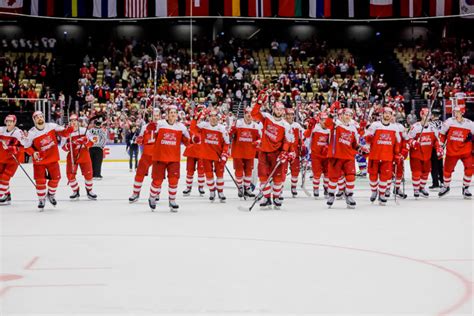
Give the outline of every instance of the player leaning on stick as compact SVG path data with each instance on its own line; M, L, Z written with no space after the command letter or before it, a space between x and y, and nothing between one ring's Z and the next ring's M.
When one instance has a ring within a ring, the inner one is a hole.
M447 194L450 190L450 185L452 173L458 161L461 160L464 166L464 172L462 193L465 198L469 199L473 196L469 189L473 172L472 155L472 142L474 131L474 123L468 119L463 117L466 107L457 105L453 109L454 116L446 120L440 132L440 140L442 144L446 144L446 155L444 169L444 184L441 188L438 194L441 197Z
M61 176L59 164L58 137L67 137L74 131L72 126L65 128L54 123L46 123L42 111L35 111L32 116L35 126L29 130L25 145L25 150L33 159L34 178L36 182L36 188L39 201L38 207L40 211L44 210L46 197L54 207L57 203L55 196L56 191Z
M85 185L87 197L92 200L97 199L97 195L92 192L93 186L93 177L92 164L89 152L89 148L94 144L91 135L86 135L86 128L82 127L79 127L77 114L71 115L69 120L70 124L73 128L73 131L68 138L64 138L65 144L61 147L64 151L68 152L67 157L66 172L68 180L68 183L73 191L73 193L70 197L71 200L75 200L79 199L80 195L79 185L76 179L76 175L80 167L80 169L85 181Z
M15 126L17 121L16 116L14 115L8 115L5 119L5 126L0 127L0 204L9 204L11 200L11 194L9 188L9 184L10 180L14 175L18 167L18 162L21 161L20 157L23 146L24 138L22 131Z
M272 110L272 114L261 112L261 107L266 101L268 96L265 91L261 91L253 108L251 113L253 118L257 121L263 123L261 144L258 156L258 174L261 185L267 182L269 176L279 161L279 164L273 176L273 186L269 183L264 187L259 188L263 191L264 199L259 207L271 207L272 203L271 196L273 196L273 203L276 208L282 207L280 198L284 180L283 167L287 162L295 158L295 152L289 152L291 144L295 141L290 125L282 118L285 112L284 105L278 101L273 104Z
M348 208L355 208L356 203L353 197L355 178L355 157L359 144L358 140L359 136L356 126L352 123L353 110L349 108L344 108L340 119L337 119L337 109L338 101L330 107L330 116L326 121L326 125L330 130L330 139L328 151L329 194L327 204L330 208L335 200L335 195L339 179L343 176L346 182L345 191L346 204Z

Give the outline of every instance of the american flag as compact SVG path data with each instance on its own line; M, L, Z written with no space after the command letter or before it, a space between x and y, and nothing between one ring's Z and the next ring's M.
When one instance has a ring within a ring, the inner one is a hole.
M125 16L131 18L140 18L147 17L147 0L125 0Z

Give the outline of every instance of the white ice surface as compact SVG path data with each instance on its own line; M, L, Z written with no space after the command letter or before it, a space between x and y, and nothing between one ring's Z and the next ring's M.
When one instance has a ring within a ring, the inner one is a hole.
M178 198L179 212L175 214L168 212L166 182L156 213L150 212L147 203L149 179L144 182L140 201L134 205L127 202L134 178L125 163L105 163L103 169L104 180L95 182L94 190L99 196L99 201L87 201L81 179L81 201L70 202L64 172L57 195L58 206L53 208L49 203L43 213L37 212L35 190L20 170L11 184L13 201L11 206L0 206L1 232L0 315L86 315L224 314L395 315L472 315L473 247L473 201L463 200L460 191L462 175L459 169L455 173L451 193L441 200L433 190L429 199L413 200L410 180L406 187L409 198L396 206L392 198L386 207L370 205L368 179L357 180L355 197L358 204L356 211L347 209L344 201L336 201L334 209L328 210L323 199L317 200L306 197L301 190L297 199L289 198L287 186L282 210L244 212L236 207L250 205L250 201L239 201L230 178L226 175L225 193L228 199L226 204L210 203L206 197L198 197L195 186L190 197L182 197L183 177L180 185ZM6 280L9 275L22 276L15 280Z

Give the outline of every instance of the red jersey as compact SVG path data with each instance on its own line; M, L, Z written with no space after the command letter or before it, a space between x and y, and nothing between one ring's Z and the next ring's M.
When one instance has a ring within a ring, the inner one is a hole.
M438 132L433 126L429 124L423 129L421 122L418 122L413 125L408 134L409 142L411 142L415 140L419 142L419 148L415 149L415 148L410 147L410 157L425 161L431 159L433 147L437 149L439 148L438 136Z
M328 118L325 125L330 129L330 138L328 152L328 158L335 158L339 159L350 160L355 159L356 151L359 141L359 137L357 129L355 125L351 123L345 124L339 120L334 121L332 118Z
M366 141L370 146L369 160L388 161L394 161L394 155L399 153L400 151L401 140L399 128L394 124L390 123L386 125L380 121L376 121L370 125L366 131L365 136Z
M143 137L143 155L153 155L155 140L156 142L156 124L155 122L151 122L143 126L140 132L140 136Z
M8 147L12 146L17 147L18 152L15 157L16 157L18 161L21 161L20 157L23 150L23 146L24 138L22 131L18 128L14 127L12 131L8 132L6 126L4 127L0 127L0 163L17 163L12 156L8 151L4 149L2 143Z
M89 148L94 144L92 140L90 135L86 135L86 128L80 127L78 131L74 131L68 138L62 138L66 143L61 147L65 150L68 151L67 160L71 162L71 153L73 154L72 159L74 160L74 164L78 163L82 163L91 162L89 151ZM81 140L85 142L85 144L81 146L77 141ZM80 150L79 157L78 155L79 149ZM72 140L72 145L70 144Z
M317 158L321 159L327 158L328 148L329 143L330 131L328 128L322 128L320 124L316 124L312 130L307 129L304 133L304 137L310 139L310 143L311 155L312 159Z
M256 104L253 108L251 113L253 118L263 124L261 145L259 150L263 152L288 151L291 145L294 141L294 137L289 124L283 119L277 120L271 115L267 113L260 113L260 105Z
M469 133L474 134L474 123L468 119L463 118L462 122L458 122L455 118L448 118L444 123L441 129L440 134L440 140L442 143L447 142L446 149L447 147L446 156L462 156L472 152L472 142L466 141Z
M32 156L34 152L40 152L40 160L33 159L33 163L37 165L44 165L59 161L58 140L58 136L63 137L68 137L68 134L64 127L58 125L54 123L45 123L44 127L41 131L35 127L31 128L28 133L27 139L25 143L25 151Z
M299 155L299 147L300 149L303 142L303 134L304 130L299 123L295 122L289 125L291 129L293 134L294 140L291 147L291 151L296 152L297 155Z
M255 158L256 152L256 142L261 136L261 130L260 126L256 122L252 122L249 124L245 123L244 119L239 119L236 123L232 128L230 132L230 139L233 139L232 144L231 151L231 155L233 158L250 159Z
M209 160L218 161L220 157L223 152L227 152L229 148L229 136L223 124L218 124L213 126L208 122L203 121L198 124L196 120L192 120L190 129L192 134L199 136L201 140L197 147L193 147L193 153L191 154L196 154L198 158Z
M152 156L152 161L169 162L179 162L181 158L181 143L188 145L190 136L187 129L181 122L175 122L174 124L170 124L165 120L160 120L155 124L156 128L155 132L156 136L156 140L154 144Z

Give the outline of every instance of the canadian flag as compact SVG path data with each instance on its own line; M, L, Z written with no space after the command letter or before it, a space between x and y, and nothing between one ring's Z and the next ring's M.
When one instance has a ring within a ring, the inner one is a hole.
M393 16L393 0L370 0L370 16L378 18L379 17L389 17Z
M452 1L454 0L430 0L430 16L444 16L451 15L452 13Z

